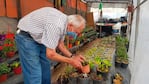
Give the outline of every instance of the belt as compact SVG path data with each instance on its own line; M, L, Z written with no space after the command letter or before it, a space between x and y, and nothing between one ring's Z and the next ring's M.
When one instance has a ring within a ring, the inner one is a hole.
M18 29L17 32L17 34L23 35L28 37L33 38L31 36L28 32Z

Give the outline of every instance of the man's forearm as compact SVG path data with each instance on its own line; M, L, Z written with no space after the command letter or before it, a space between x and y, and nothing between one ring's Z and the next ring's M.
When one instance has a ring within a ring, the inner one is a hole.
M72 54L65 46L63 43L60 43L58 46L59 49L65 56L70 57Z
M52 60L61 62L65 62L70 64L70 63L72 59L69 58L61 55L57 53L54 51L48 50L47 48L46 54L47 58Z

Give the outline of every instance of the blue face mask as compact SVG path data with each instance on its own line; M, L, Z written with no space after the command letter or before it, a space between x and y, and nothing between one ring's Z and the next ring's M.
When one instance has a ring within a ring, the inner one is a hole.
M72 37L72 38L76 40L77 36L78 35L74 32L67 32L67 35Z

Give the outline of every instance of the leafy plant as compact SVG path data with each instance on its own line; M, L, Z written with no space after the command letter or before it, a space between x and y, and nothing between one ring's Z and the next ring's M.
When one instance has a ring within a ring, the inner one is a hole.
M14 51L12 52L16 51L16 47L14 39L5 39L4 44L3 50L1 50L5 53L10 52Z
M0 75L9 73L11 69L8 65L10 64L6 63L1 63L0 66Z
M105 59L103 59L102 58L101 63L102 64L98 65L98 70L102 72L108 72L110 67L112 66L112 64L109 60Z
M126 47L122 46L123 47L118 47L116 52L117 58L116 56L116 61L119 62L128 63L129 59L127 53Z
M102 59L98 56L97 55L94 59L95 61L96 66L97 65L101 65Z
M125 37L124 38L124 42L126 46L129 42L129 40Z
M13 69L19 67L20 66L20 62L19 61L15 61L11 64L10 65Z
M96 64L92 61L89 61L90 68L93 69L95 65Z

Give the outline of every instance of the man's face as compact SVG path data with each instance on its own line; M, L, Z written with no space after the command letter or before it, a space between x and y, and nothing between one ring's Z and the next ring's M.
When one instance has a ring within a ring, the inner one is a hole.
M85 26L85 25L82 24L81 26L77 28L74 26L70 24L69 24L68 28L67 35L71 36L75 39L83 30Z
M85 26L82 24L80 27L76 28L74 26L73 30L75 30L73 32L77 33L77 35L81 33L83 30Z

